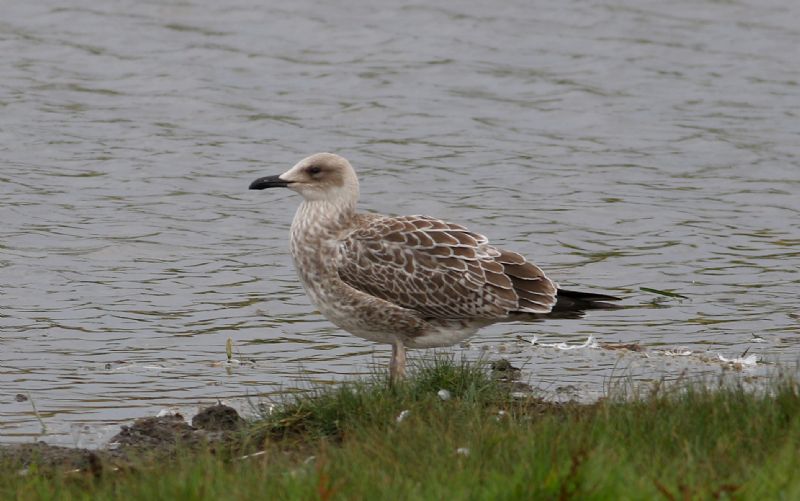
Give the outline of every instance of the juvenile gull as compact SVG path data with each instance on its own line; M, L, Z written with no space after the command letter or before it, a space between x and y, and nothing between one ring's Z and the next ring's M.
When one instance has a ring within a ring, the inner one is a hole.
M379 343L391 344L390 381L396 381L404 375L407 348L427 348L453 345L475 333L478 329L493 323L536 319L551 316L579 316L584 309L611 307L607 302L619 299L611 296L562 290L536 266L519 254L492 246L485 236L469 231L463 226L421 215L394 217L356 212L360 186L354 169L345 158L331 153L318 153L303 159L284 174L259 178L251 183L250 189L285 187L301 194L304 199L296 213L291 226L290 249L298 274L311 300L331 322L357 336Z

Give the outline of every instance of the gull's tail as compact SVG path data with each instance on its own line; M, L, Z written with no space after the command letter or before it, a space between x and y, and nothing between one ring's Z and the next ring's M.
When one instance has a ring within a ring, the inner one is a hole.
M621 300L621 298L603 294L581 292L562 289L557 289L556 303L552 310L548 313L534 313L512 312L510 316L511 320L516 321L527 321L547 319L573 319L582 318L585 314L587 310L608 309L619 309L626 308L626 306L612 304L611 302Z
M614 309L621 307L610 302L621 300L621 298L604 294L590 293L562 289L558 289L556 297L557 301L551 313L572 312L594 309Z

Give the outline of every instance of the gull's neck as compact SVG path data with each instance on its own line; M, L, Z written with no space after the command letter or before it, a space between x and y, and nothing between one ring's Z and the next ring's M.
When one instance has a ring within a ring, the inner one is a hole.
M336 289L341 283L336 266L337 249L341 238L350 230L355 219L355 203L349 204L334 203L324 200L306 200L301 204L296 213L291 226L290 250L298 273L305 288L315 304L320 305L325 292L322 288L323 284L328 288Z
M339 200L306 200L299 206L292 223L292 240L312 241L335 240L339 238L343 232L349 230L353 222L356 212L356 201L337 199Z

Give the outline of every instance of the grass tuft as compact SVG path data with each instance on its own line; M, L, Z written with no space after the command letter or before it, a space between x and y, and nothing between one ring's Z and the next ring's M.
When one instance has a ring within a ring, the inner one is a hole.
M480 363L470 363L465 360L455 361L453 357L436 356L429 359L419 359L411 368L410 377L390 387L382 376L374 375L368 380L347 382L335 387L325 387L291 395L272 412L262 417L262 421L256 426L256 440L302 438L308 440L331 439L338 442L348 432L364 427L389 425L396 422L398 416L405 410L409 414L424 413L445 405L438 393L445 389L452 399L458 401L460 408L484 406L509 399L509 391L497 382Z

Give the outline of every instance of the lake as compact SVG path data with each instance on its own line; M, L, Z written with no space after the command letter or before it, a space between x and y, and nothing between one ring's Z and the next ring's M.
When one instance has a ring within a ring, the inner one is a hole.
M307 154L329 150L348 157L361 177L362 210L393 214L428 214L466 225L499 245L525 254L564 287L620 295L631 308L593 313L584 319L494 325L460 346L437 352L472 359L510 359L536 391L555 399L595 400L615 385L741 372L753 382L769 378L778 365L795 367L800 354L800 52L800 4L791 0L743 1L427 2L412 3L207 1L4 2L0 38L0 443L36 440L87 447L100 445L124 422L174 407L187 415L220 398L243 410L288 390L352 378L386 366L390 350L336 329L311 306L296 277L288 250L288 229L300 197L286 190L247 191L253 178L282 173ZM225 365L228 338L239 365ZM678 292L685 299L647 290ZM414 350L410 360L432 354Z

